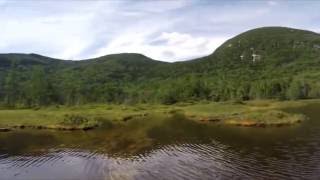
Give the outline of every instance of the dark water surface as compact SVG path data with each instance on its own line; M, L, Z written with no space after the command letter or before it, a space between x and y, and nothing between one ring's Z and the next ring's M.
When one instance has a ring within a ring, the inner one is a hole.
M107 127L103 129L85 132L67 132L40 130L26 130L4 133L0 133L0 179L144 179L246 179L320 179L320 104L314 104L300 109L290 110L305 113L310 119L299 125L277 128L248 128L221 126L213 124L205 125L186 120L179 116L162 120L151 119L147 120L132 120L121 126Z

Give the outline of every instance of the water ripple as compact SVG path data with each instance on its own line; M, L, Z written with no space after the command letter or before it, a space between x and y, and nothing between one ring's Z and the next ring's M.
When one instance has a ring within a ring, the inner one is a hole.
M141 153L131 154L120 153L114 154L99 151L105 147L88 149L76 143L71 146L63 148L58 144L56 146L44 147L35 151L17 154L12 154L1 149L0 158L0 179L52 179L53 176L56 179L107 179L116 180L135 179L140 180L147 179L168 179L172 180L189 179L195 180L218 179L320 179L320 122L315 120L302 125L302 128L298 129L293 132L289 127L287 131L289 135L283 135L279 138L270 134L264 134L262 137L266 138L257 141L249 136L236 136L230 138L229 134L224 138L214 136L205 140L201 141L194 137L189 140L178 141L174 141L170 143L157 143L150 149ZM242 131L250 131L246 129ZM216 133L217 136L221 134Z

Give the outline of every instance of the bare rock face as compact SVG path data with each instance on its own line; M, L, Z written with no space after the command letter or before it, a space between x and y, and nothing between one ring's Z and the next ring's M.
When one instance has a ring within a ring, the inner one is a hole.
M315 49L320 49L320 45L318 44L314 44L313 47Z

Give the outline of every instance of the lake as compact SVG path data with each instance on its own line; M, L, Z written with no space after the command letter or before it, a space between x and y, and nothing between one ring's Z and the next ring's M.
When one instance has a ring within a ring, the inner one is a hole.
M76 131L72 132L43 130L21 130L0 133L0 179L145 179L248 179L320 179L320 104L313 104L297 109L288 109L287 111L297 112L305 114L310 118L301 124L286 127L264 128L234 127L212 123L206 124L198 123L184 119L184 117L178 114L173 117L160 120L156 118L151 118L147 120L131 120L119 125L107 125L100 129L89 131Z

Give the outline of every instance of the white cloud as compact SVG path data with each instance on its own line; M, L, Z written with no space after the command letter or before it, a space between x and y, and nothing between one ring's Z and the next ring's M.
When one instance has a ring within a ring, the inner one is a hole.
M6 3L8 1L6 0L0 0L0 6Z
M198 57L206 55L212 53L214 49L221 45L225 41L226 37L213 37L209 38L199 37L194 37L189 34L185 34L177 32L164 32L154 39L156 41L160 41L165 42L157 46L148 43L147 36L143 33L129 33L122 36L114 40L109 44L105 47L99 49L95 56L102 56L106 54L120 53L124 52L133 53L141 53L146 55L154 59L158 59L168 61L176 61L187 60L193 57Z
M31 16L29 17L19 16L15 18L10 18L11 12L0 15L0 20L2 27L0 30L1 47L6 49L7 52L41 53L47 53L44 55L52 56L58 58L70 59L81 58L77 56L94 40L93 34L94 32L91 27L91 21L94 16L92 13L61 13L57 16L48 14L44 16Z
M228 2L204 1L198 2L186 0L164 1L77 1L56 2L48 0L35 3L31 1L16 1L0 0L0 53L18 52L23 53L37 53L48 56L66 59L81 59L115 53L129 52L142 53L157 60L175 61L188 59L209 54L227 39L244 31L252 28L264 26L289 26L312 30L319 32L319 13L320 3L314 1L310 2L272 1L236 1Z
M160 13L174 10L182 8L189 4L191 2L188 0L166 0L162 1L136 1L135 3L131 3L129 6L129 8L124 8L126 9L130 9L135 11L139 11L156 13ZM124 5L127 5L129 3L124 3Z
M271 6L275 6L278 5L278 2L274 1L267 1L267 4Z

